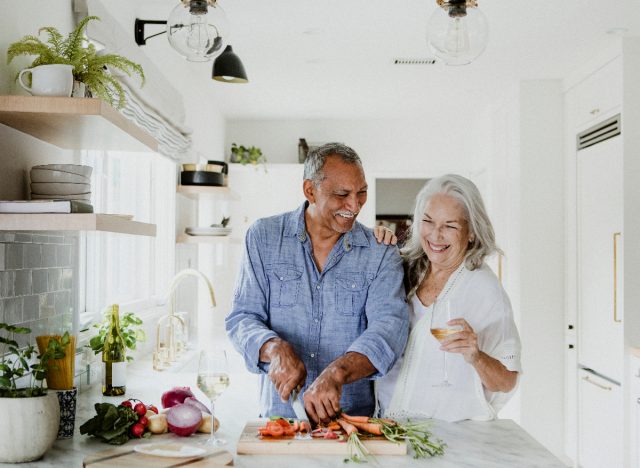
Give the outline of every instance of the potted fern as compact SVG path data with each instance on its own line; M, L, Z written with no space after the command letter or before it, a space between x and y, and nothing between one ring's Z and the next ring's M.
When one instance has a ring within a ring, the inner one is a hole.
M58 433L60 417L59 401L55 392L48 392L44 384L46 372L50 370L51 361L65 357L65 349L70 341L68 332L59 338L50 339L38 356L34 345L21 346L18 341L20 336L29 335L32 331L28 328L0 323L0 412L3 416L0 420L0 463L12 463L30 461L40 458L51 446Z
M85 85L93 97L99 98L118 108L122 108L125 104L126 99L124 89L118 80L110 73L108 69L116 69L130 76L134 74L140 77L142 85L145 79L142 67L138 64L120 55L114 54L103 54L96 50L95 46L86 40L85 33L88 22L100 19L95 16L88 16L78 23L74 30L65 37L54 27L44 27L39 30L37 36L28 35L10 45L7 51L7 64L20 55L36 56L29 68L41 65L56 64L63 64L72 65L74 80ZM48 37L43 41L39 36L44 32Z

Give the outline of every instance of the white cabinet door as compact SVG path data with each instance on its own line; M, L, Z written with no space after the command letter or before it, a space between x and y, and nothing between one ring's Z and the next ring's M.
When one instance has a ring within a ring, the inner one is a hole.
M585 468L611 468L623 466L623 449L624 445L623 426L623 401L622 392L620 387L589 372L579 370L579 455L578 466Z
M581 365L592 369L618 382L623 382L623 346L622 261L623 257L621 235L623 217L622 154L621 136L619 136L577 152L578 258L578 360ZM614 243L617 250L614 254Z

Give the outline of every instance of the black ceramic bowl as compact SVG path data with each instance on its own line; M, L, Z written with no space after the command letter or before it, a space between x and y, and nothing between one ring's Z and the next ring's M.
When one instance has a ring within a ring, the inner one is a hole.
M181 185L195 185L218 186L224 186L224 175L218 172L202 171L183 171L181 174Z

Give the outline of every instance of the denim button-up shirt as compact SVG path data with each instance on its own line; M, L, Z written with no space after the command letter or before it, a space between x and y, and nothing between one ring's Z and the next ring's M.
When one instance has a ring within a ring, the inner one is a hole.
M242 355L249 371L260 374L260 408L262 417L277 415L295 417L289 402L283 403L267 375L268 364L259 362L260 347L270 339L278 336L291 344L306 367L307 377L302 393L332 361L348 352L357 352L366 356L378 371L373 376L342 386L341 408L352 414L371 415L375 407L372 379L384 375L402 353L408 336L408 307L404 290L402 262L396 247L378 244L371 230L356 222L352 230L340 237L327 259L321 273L315 265L304 218L307 202L295 211L257 221L249 229L245 238L245 254L237 282L232 309L226 320L226 329L235 347Z

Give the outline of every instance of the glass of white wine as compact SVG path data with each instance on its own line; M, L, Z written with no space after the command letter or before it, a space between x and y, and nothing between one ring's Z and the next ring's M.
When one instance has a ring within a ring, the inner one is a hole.
M432 335L440 342L447 337L460 331L460 327L447 325L452 318L451 313L451 303L448 299L438 300L436 298L433 308L431 320L431 326L430 330ZM452 385L448 380L446 358L447 352L442 350L443 360L443 378L442 382L432 385L435 387L448 387Z
M209 445L217 446L226 444L225 440L217 438L215 434L215 428L214 407L215 401L224 391L229 386L230 382L228 371L228 366L226 352L223 350L214 350L212 351L201 351L199 361L197 382L197 386L209 399L211 403L211 434L206 443Z

